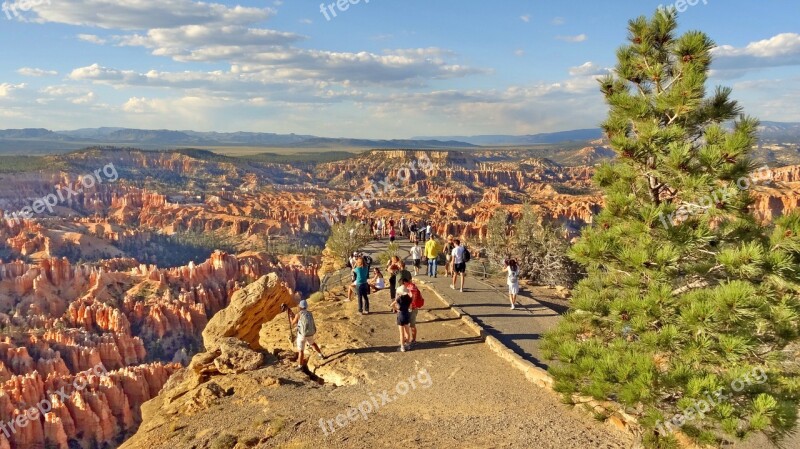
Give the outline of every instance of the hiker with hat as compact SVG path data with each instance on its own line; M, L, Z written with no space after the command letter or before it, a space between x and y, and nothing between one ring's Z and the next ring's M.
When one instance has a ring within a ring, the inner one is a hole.
M320 359L324 361L325 357L320 348L315 341L316 328L313 316L308 310L308 304L306 300L301 300L298 305L299 309L298 313L294 314L289 308L288 312L292 326L297 326L297 337L296 341L298 354L297 363L298 361L297 369L303 369L306 367L308 360L304 360L304 353L306 345L311 346L316 352Z

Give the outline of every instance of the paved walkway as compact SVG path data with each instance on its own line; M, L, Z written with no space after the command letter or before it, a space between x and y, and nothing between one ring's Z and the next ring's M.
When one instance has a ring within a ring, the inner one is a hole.
M520 305L516 310L511 310L506 290L500 289L473 277L466 277L464 293L450 288L452 278L446 278L444 267L439 267L439 274L436 278L425 276L426 267L422 267L420 275L415 278L415 282L432 288L450 304L456 306L485 328L488 334L493 336L525 359L542 368L548 368L541 353L542 334L555 326L559 318L558 313L534 299L530 293L522 289L518 298ZM365 248L377 262L377 255L387 248L388 238L372 243ZM407 265L413 274L413 263L407 255L411 245L404 239L400 239L401 255L405 255Z

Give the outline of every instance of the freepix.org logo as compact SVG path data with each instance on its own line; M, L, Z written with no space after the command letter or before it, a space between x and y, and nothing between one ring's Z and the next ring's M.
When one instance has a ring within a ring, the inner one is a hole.
M28 12L35 7L45 5L51 5L51 0L17 0L9 3L8 1L4 1L1 8L8 20L13 20L14 18L21 19L25 19L21 13Z
M342 13L347 11L351 5L358 5L362 0L339 0L327 4L325 3L320 4L320 10L321 14L323 14L327 21L331 21L333 17L334 18L338 17L337 11ZM367 4L371 1L369 0L363 0L364 3Z

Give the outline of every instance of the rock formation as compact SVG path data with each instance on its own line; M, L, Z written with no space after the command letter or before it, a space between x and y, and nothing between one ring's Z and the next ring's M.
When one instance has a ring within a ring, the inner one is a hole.
M296 303L290 290L281 283L277 275L270 274L236 292L231 299L229 306L215 315L209 322L202 334L206 349L216 348L220 339L233 337L246 343L253 349L261 349L258 343L260 327L281 313L281 305L293 307Z

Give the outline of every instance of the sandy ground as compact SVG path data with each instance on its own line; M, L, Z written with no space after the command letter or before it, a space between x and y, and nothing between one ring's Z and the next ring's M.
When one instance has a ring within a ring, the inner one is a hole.
M146 405L158 418L147 421L124 448L216 448L237 447L330 448L414 447L431 448L631 448L630 437L596 421L592 417L561 403L557 396L526 381L521 374L489 350L432 292L426 292L426 309L419 314L419 347L407 353L398 352L398 333L394 314L388 311L388 292L372 295L372 315L357 315L357 304L337 298L310 305L319 328L317 338L328 358L325 362L312 358L310 368L325 381L323 386L292 368L290 360L277 361L259 371L211 379L226 392L221 398L203 391L206 386L193 391L198 405L172 415L156 412L161 406L158 399ZM262 344L277 350L289 349L287 320L277 319L262 329Z

